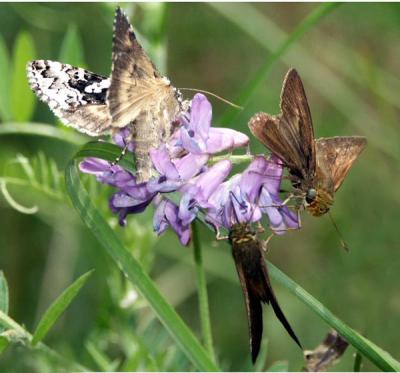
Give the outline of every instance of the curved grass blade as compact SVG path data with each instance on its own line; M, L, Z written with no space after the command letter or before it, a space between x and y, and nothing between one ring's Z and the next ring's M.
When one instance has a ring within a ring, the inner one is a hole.
M334 315L334 314L299 285L268 261L268 268L272 279L279 282L283 286L291 292L319 316L329 325L336 330L354 347L363 354L362 355L384 371L400 371L400 362L396 360L388 353L355 331ZM237 284L237 280L235 272L221 271L221 268L225 268L229 264L223 264L230 262L231 258L228 251L217 251L213 250L212 254L215 260L207 262L206 270L215 276ZM174 259L183 261L188 265L193 265L190 257L179 255L178 249L173 248L169 248L169 250L160 252L162 254Z
M363 355L376 365L378 367L384 371L400 371L400 362L396 360L388 353L351 328L337 317L320 302L310 294L282 272L276 267L269 263L270 274L274 279L283 285L333 328L351 344Z
M168 302L162 296L154 283L143 269L140 264L123 245L112 229L90 201L90 197L80 182L78 167L78 159L87 156L93 156L114 161L121 151L118 147L103 143L91 143L81 149L70 162L66 169L66 185L71 201L85 223L95 236L101 245L148 302L160 320L183 351L196 367L202 371L215 371L219 370L187 326ZM125 158L120 161L120 166L128 165L132 171L134 165Z
M87 141L87 137L81 135L76 132L71 132L51 125L39 123L5 123L0 126L0 136L5 135L23 135L40 136L50 138L69 143L75 145L82 145Z
M72 301L77 295L94 270L88 272L81 276L62 293L52 304L45 313L39 322L37 327L33 335L31 342L32 346L36 346L46 335L50 329L69 305Z
M252 95L264 82L272 68L291 46L298 40L308 31L314 27L320 20L331 12L341 4L338 3L322 3L307 16L295 29L268 57L266 61L259 70L242 91L239 97L235 100L239 105L244 106L248 103ZM236 18L234 7L230 6L230 12L226 12L226 4L218 3L209 3L213 8L224 14L224 16L235 22ZM232 109L228 109L221 119L223 123L228 123L232 121L238 112ZM250 23L239 25L251 35L257 32ZM247 5L243 7L239 8L238 12L246 11L252 13L257 12ZM241 12L240 19L244 20L248 19L254 22L255 17L251 16L245 17ZM262 19L260 22L264 22Z

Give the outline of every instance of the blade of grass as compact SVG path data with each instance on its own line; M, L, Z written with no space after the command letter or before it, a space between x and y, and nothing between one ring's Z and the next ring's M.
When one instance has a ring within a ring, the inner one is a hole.
M12 117L10 109L9 91L10 87L10 76L11 70L10 66L9 55L6 44L2 36L0 35L0 88L0 116L3 122L10 121Z
M51 328L61 315L66 309L77 295L85 283L86 283L93 271L93 270L88 272L81 276L62 293L51 305L47 310L39 322L37 327L34 333L32 338L31 343L33 347L37 345L46 335Z
M14 47L13 58L13 64L11 86L11 108L14 120L18 122L22 122L29 121L33 114L36 102L36 99L28 84L28 81L26 75L26 63L35 59L36 55L34 44L34 42L30 34L26 32L20 32L17 37Z
M396 128L380 125L381 121L378 115L362 97L336 73L332 72L327 66L321 63L314 57L311 52L298 43L292 45L280 58L282 62L291 67L295 66L300 72L307 86L313 87L320 95L334 106L350 123L355 128L368 138L369 145L376 147L379 151L395 160L400 160L400 149L398 145ZM271 19L257 11L254 5L246 3L229 4L225 3L208 3L212 7L246 33L268 51L275 51L288 38L287 34L276 25Z
M215 362L215 354L213 344L208 298L207 289L207 283L203 264L202 251L197 222L193 222L192 227L192 236L194 260L195 264L197 281L198 295L199 311L203 338L205 347L212 358Z
M339 3L323 3L313 10L294 30L286 39L283 43L280 44L267 58L264 64L246 86L235 101L242 106L246 106L254 92L264 83L272 68L293 44L303 36L307 32L315 26L324 17L329 14L339 6ZM231 123L237 114L237 110L229 108L222 118L222 123ZM213 4L216 9L220 9L218 4Z
M0 310L6 314L8 314L9 306L9 294L7 281L4 275L3 271L0 271Z
M400 367L400 363L387 353L370 341L352 329L338 318L321 303L304 290L300 285L296 283L276 267L268 261L268 267L271 277L291 292L314 312L318 314L325 322L339 332L342 336L368 359L381 369L385 371L399 371ZM237 278L235 272L221 271L221 267L226 268L224 264L232 260L227 251L219 251L213 250L212 254L216 260L207 262L206 270L216 276L231 282L237 283ZM170 248L166 250L159 251L159 254L164 255L177 260L183 261L188 265L194 265L189 257L180 255L178 248Z
M136 287L141 294L148 302L160 320L183 351L196 367L202 371L215 371L219 370L187 326L168 302L162 296L153 282L139 263L123 245L112 229L93 205L88 194L80 182L77 159L87 156L95 156L112 161L116 159L116 155L111 155L108 151L110 147L106 146L106 152L98 152L88 151L86 146L76 154L74 158L67 167L65 176L67 189L72 202L84 222L96 237L100 244ZM94 144L101 150L104 144ZM120 164L123 162L130 164L127 160L123 159ZM121 150L117 148L117 156Z
M69 143L75 145L82 145L87 141L87 137L86 137L75 132L71 132L55 127L51 125L39 123L5 123L0 126L0 136L5 135L23 135L40 136L50 138Z

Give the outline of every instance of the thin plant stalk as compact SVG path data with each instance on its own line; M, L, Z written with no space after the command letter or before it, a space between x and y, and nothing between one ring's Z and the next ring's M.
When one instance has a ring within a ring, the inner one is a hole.
M208 297L207 289L207 285L203 263L202 250L199 235L197 222L192 222L192 231L193 249L198 291L199 310L202 334L204 345L209 354L213 361L215 361L215 355L212 336L211 327Z

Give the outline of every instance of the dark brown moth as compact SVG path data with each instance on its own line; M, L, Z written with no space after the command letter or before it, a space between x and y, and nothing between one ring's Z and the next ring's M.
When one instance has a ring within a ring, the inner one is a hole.
M250 225L246 223L237 223L232 226L229 235L229 239L232 249L232 253L239 277L245 300L247 312L249 329L251 354L253 363L256 361L260 348L263 330L263 322L262 303L270 304L275 314L293 340L301 347L300 343L279 305L271 285L266 264L264 260L262 243L258 237L256 231L252 229Z
M158 146L170 137L172 130L172 123L187 103L182 101L181 93L173 87L168 79L160 74L137 40L132 27L123 11L118 7L115 14L112 56L112 70L109 78L98 75L84 69L55 61L45 60L32 61L27 66L27 73L30 86L42 101L48 104L50 108L65 124L91 136L100 136L115 132L124 127L130 127L131 137L135 144L134 154L135 154L138 182L147 181L152 175L152 165L149 155L149 150Z
M299 75L295 69L290 69L285 77L281 94L281 113L277 116L264 113L255 114L249 121L249 127L254 136L266 146L269 150L280 158L283 163L289 170L291 181L296 190L303 198L303 203L306 209L314 216L319 216L328 212L334 201L334 193L338 190L351 167L368 142L365 137L357 136L337 137L314 139L314 133L311 115L303 85Z
M326 336L322 343L317 346L314 350L308 350L304 351L304 355L306 363L305 371L312 372L323 372L335 364L344 353L349 345L347 341L342 337L334 330L331 330Z

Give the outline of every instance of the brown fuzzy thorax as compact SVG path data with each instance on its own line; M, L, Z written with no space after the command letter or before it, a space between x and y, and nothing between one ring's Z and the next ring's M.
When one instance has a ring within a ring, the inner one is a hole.
M317 194L315 199L310 203L305 205L306 210L312 215L315 216L319 216L323 215L328 212L334 201L331 193L327 192L322 189L317 189Z
M250 226L249 224L245 223L239 223L233 225L229 233L229 239L232 244L236 244L237 245L245 243L251 241L255 240L256 235L254 231Z

